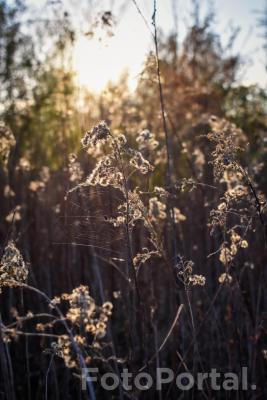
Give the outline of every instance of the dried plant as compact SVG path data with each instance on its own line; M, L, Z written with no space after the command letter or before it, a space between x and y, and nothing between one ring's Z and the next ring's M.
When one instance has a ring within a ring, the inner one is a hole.
M0 288L7 286L10 287L14 287L18 286L26 281L28 274L28 268L26 264L23 259L23 258L14 241L10 240L6 246L3 255L1 259L0 268Z

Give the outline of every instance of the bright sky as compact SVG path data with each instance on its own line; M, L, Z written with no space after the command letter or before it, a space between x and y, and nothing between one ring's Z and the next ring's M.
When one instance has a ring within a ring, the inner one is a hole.
M92 90L99 91L104 88L109 80L116 80L126 68L129 73L129 81L131 88L135 87L138 75L141 71L145 56L149 49L153 49L150 33L136 9L132 0L87 0L86 2L74 0L62 0L63 5L70 3L73 10L84 17L82 6L92 3L93 15L88 15L88 26L85 17L81 30L83 31L90 30L90 17L92 21L98 10L113 10L115 16L120 12L121 4L127 4L119 17L119 21L114 30L115 35L110 38L105 37L101 43L96 39L89 39L83 35L77 40L74 56L74 67L77 72L78 81L80 85L85 85ZM241 31L238 37L233 51L239 52L247 62L240 78L245 84L258 83L267 86L267 78L264 66L265 56L263 49L263 39L259 36L263 33L257 25L257 21L259 17L258 11L264 10L266 0L214 0L214 7L216 14L216 28L221 37L223 43L226 43L230 33L230 26L240 27ZM181 41L184 36L187 27L190 23L190 15L192 11L191 0L158 0L157 18L159 27L167 34L174 28L173 5L175 3L178 17L178 32ZM150 24L151 22L153 0L135 0ZM212 1L206 0L200 0L203 15ZM38 0L28 0L33 4L40 4Z

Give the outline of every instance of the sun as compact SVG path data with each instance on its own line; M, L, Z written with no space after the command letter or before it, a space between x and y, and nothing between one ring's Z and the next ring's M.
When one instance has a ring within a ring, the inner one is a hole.
M125 35L124 27L117 30L114 36L106 38L100 42L98 37L89 39L85 36L81 36L77 40L74 51L74 69L77 75L78 82L81 86L85 86L90 90L97 92L103 90L109 81L117 81L123 72L127 71L129 75L129 85L130 89L134 89L137 83L138 77L143 68L143 64L147 50L147 41L144 39L145 35L142 36L142 32L134 32L128 29Z
M77 78L80 85L85 86L92 90L97 92L102 91L109 80L115 80L119 77L122 70L122 66L119 59L114 56L114 46L111 39L109 45L104 45L93 39L89 40L86 38L82 37L77 41L74 53L74 69L77 75Z

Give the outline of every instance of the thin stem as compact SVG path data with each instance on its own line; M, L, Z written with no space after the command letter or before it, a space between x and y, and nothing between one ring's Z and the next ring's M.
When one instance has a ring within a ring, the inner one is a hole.
M152 23L154 27L154 36L153 34L155 48L156 64L157 77L159 92L160 103L162 119L164 135L165 135L165 139L167 158L167 186L172 187L173 165L171 154L171 147L166 117L165 106L161 77L160 62L159 58L158 37L157 26L156 22L157 4L156 0L154 0L154 6L152 19ZM172 232L174 255L174 263L176 263L178 253L176 237L176 229L174 217L174 209L172 203L172 199L171 197L168 209L169 217L171 221L172 228Z
M159 59L158 38L156 19L157 5L156 0L154 0L154 9L153 14L152 21L154 28L154 36L153 34L155 48L156 62L156 67L158 84L160 101L161 110L163 126L164 133L167 153L167 185L171 185L172 168L171 161L170 149L169 136L166 117L165 106L161 77L160 63Z
M54 358L54 354L52 354L48 367L46 374L45 381L45 400L48 400L48 377L52 364Z

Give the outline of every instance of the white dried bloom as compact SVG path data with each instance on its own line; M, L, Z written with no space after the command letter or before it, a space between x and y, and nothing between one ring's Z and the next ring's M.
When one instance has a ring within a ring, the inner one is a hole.
M242 240L240 246L243 248L247 248L248 246L248 242L246 240Z
M148 129L144 129L146 130L141 131L138 136L136 140L138 142L139 148L140 151L147 150L153 151L154 150L158 147L159 143L155 138L155 134L151 133Z
M133 260L133 263L135 267L140 266L138 265L143 264L153 256L159 256L159 252L154 250L155 251L150 251L146 248L143 248L141 253L137 253Z
M14 241L10 240L4 250L4 253L0 263L0 291L2 286L14 287L19 286L20 283L24 283L26 281L28 274L28 269L19 250L17 248Z
M177 275L179 279L180 280L181 280L186 287L193 286L204 286L206 281L206 278L202 275L193 274L193 268L194 264L193 261L189 260L184 260L183 257L180 257L180 260L176 266L178 270Z
M73 290L71 294L63 294L60 298L69 302L69 308L67 312L66 317L73 325L79 328L82 326L84 327L84 331L92 335L97 339L101 338L106 335L106 330L108 318L111 314L112 308L112 303L108 302L105 303L101 306L97 306L94 299L90 295L88 286L81 285Z
M160 197L167 197L169 194L165 189L161 187L155 186L154 188L154 192Z
M110 131L105 121L100 121L99 124L92 128L91 131L87 131L81 141L83 147L87 147L92 145L94 146L98 143L103 143L107 141L107 140L110 136Z
M219 283L231 283L233 279L231 275L227 273L223 273L223 275L222 273L218 279Z
M117 223L120 225L124 223L128 218L128 221L129 225L134 226L136 221L144 218L145 208L143 203L139 195L136 190L134 191L129 191L128 194L128 204L125 202L118 206L119 217L117 219Z
M194 275L189 276L188 280L190 285L197 286L204 286L206 281L206 278L202 275L198 275L194 274Z
M18 164L18 168L24 171L30 171L31 167L31 165L29 161L29 160L24 157L23 157L21 158L20 159Z
M14 208L16 209L12 211L5 217L6 221L10 223L16 221L20 221L22 217L21 218L21 213L22 209L21 205L18 205Z
M43 181L37 180L35 180L30 182L28 187L30 191L34 192L38 192L37 191L44 188L45 187L45 183Z
M233 257L230 249L226 247L223 247L220 253L219 259L222 263L223 264L225 265L232 261Z
M125 136L126 135L120 134L119 135L113 138L114 144L120 149L121 149L127 144L127 140Z
M149 172L154 170L154 167L150 164L148 160L145 159L141 153L136 151L132 150L133 156L130 160L130 165L131 165L138 170L143 174L147 174Z
M4 197L13 197L15 196L15 192L11 189L10 185L5 185L4 190Z
M160 219L166 219L167 216L166 211L166 205L158 200L157 197L154 197L149 199L149 215L153 221L155 221L159 218Z
M86 184L92 186L100 185L104 187L111 186L121 189L123 185L123 177L122 173L118 171L118 168L114 164L114 158L111 156L104 156L99 160L94 169L86 180Z
M225 211L227 207L226 203L224 202L223 202L219 204L217 208L218 208L219 211Z
M40 173L40 180L45 183L47 183L49 181L50 177L50 171L49 167L45 166L43 166Z
M230 252L232 256L236 255L238 251L238 249L236 245L237 244L232 243L230 247Z
M12 147L15 146L16 142L15 138L13 134L5 125L1 120L0 122L0 138L1 136L0 145L0 161L1 159L6 167L6 163L7 164L10 152Z
M186 220L186 216L181 213L180 209L179 209L175 207L174 206L173 212L174 222L177 224L182 221L185 221ZM172 209L171 212L172 214Z
M232 243L236 243L240 242L241 238L239 234L238 234L234 231L232 231L231 236L231 241Z
M69 174L70 177L69 178L71 182L78 182L82 180L83 176L83 172L80 164L77 160L77 156L73 153L69 155L69 162L68 166Z

